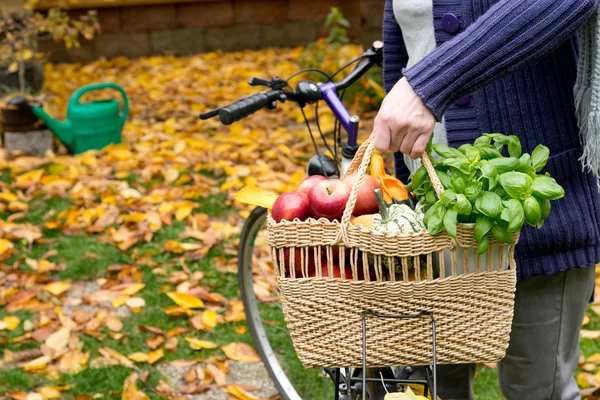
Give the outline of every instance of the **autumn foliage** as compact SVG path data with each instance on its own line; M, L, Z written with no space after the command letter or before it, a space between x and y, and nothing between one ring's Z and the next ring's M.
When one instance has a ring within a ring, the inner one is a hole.
M232 198L244 186L256 186L278 193L294 190L302 179L307 157L312 154L312 144L299 110L289 103L226 128L215 121L199 121L199 113L228 103L257 90L245 84L250 77L286 77L300 69L315 51L328 55L319 67L332 72L363 50L356 46L342 46L334 51L321 41L308 54L305 48L205 54L183 58L164 56L131 60L120 58L84 64L46 65L45 103L50 114L64 117L67 100L78 86L101 81L113 81L125 88L131 101L130 118L123 132L123 143L75 156L60 151L42 158L22 157L0 160L0 300L0 322L1 374L9 370L37 378L30 387L1 386L6 398L64 398L91 399L97 393L77 384L77 375L90 369L123 371L116 395L125 399L166 398L181 399L215 389L237 399L258 399L255 387L228 381L231 363L260 361L246 330L244 309L235 290L238 234L250 209ZM182 370L184 385L177 391L159 370L167 365ZM256 277L255 291L261 300L272 301L274 293L267 277ZM592 389L600 380L593 381L600 359L590 359L580 380ZM319 121L325 133L333 131L333 116L323 111ZM256 241L262 249L256 262L270 264L266 243ZM358 96L350 107L360 112L365 99ZM382 89L373 81L366 81L367 89L381 94ZM596 307L589 326L599 327ZM598 331L588 327L586 336L599 338ZM95 98L115 96L109 91L94 94ZM75 275L74 257L82 267ZM373 114L363 114L367 125ZM311 119L315 110L305 109ZM72 243L87 244L73 249Z

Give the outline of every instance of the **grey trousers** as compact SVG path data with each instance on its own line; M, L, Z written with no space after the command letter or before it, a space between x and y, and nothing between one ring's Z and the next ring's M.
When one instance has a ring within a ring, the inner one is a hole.
M569 400L580 399L580 393L574 377L580 353L579 344L579 333L584 315L594 287L595 267L573 269L548 276L538 276L517 283L515 302L515 311L509 345L506 356L498 365L498 374L501 391L507 400ZM438 365L438 396L444 400L475 400L472 384L476 369L474 364L467 365Z

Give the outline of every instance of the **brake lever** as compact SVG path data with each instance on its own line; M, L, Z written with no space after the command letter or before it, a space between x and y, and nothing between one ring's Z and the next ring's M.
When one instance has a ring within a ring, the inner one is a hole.
M251 86L265 86L270 88L271 86L271 81L260 78L252 77L248 80L248 84Z
M260 78L252 77L248 80L248 84L252 86L264 86L269 88L273 90L279 90L283 89L288 86L288 82L278 77L275 77L271 80L267 80Z

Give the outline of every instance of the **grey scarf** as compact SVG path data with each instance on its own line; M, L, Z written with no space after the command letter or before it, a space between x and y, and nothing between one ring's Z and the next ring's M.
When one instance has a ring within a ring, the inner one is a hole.
M581 29L581 49L576 83L574 89L576 115L578 120L583 150L583 155L580 160L585 171L589 171L598 179L597 183L600 191L600 52L597 45L600 40L600 19L596 11Z

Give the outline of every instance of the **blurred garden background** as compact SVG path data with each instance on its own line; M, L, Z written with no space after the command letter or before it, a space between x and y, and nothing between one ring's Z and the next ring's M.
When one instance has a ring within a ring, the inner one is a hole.
M0 1L1 21L0 89L2 109L15 110L15 101L23 92L57 120L65 119L69 98L80 86L101 82L116 82L128 94L130 113L120 143L74 155L55 138L40 147L43 136L7 142L7 122L3 123L3 144L0 155L0 398L5 399L274 399L278 398L253 348L237 286L237 247L241 227L251 208L234 201L232 195L247 185L279 192L293 190L302 179L307 159L315 152L300 109L288 103L225 128L217 120L199 121L198 114L258 91L247 84L249 77L287 77L302 68L316 66L332 74L381 36L382 0L18 0ZM588 400L597 399L600 378L600 269L597 270L596 302L591 304L582 329L582 354L577 380ZM380 69L374 70L345 94L347 107L362 118L364 140L384 94ZM495 365L480 365L476 382L477 400L502 399L495 380ZM289 360L291 369L306 381L307 398L317 398L327 379L315 371L304 372L296 360ZM334 116L321 108L318 121L327 136L334 132ZM264 277L257 277L254 288L268 300L274 293ZM91 93L88 99L119 98L113 91ZM256 262L270 263L268 249L263 242ZM314 122L315 108L307 107L304 112ZM283 319L274 316L272 323L283 330Z

